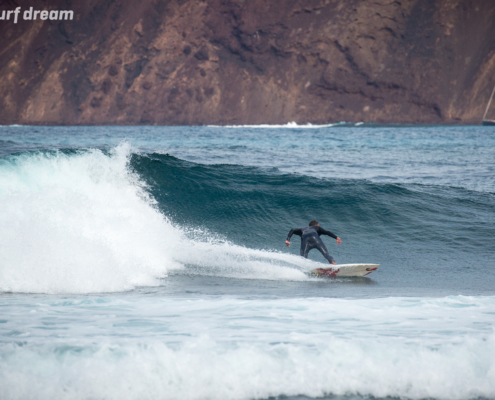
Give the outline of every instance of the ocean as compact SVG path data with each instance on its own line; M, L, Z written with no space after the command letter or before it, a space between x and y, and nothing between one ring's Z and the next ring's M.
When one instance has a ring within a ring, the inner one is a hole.
M290 124L278 126L130 127L0 126L0 399L285 399L289 400L436 399L448 400L495 399L495 133L492 127L341 124L319 126ZM318 279L304 273L327 262L316 249L305 259L299 256L299 237L293 236L290 248L283 244L290 229L306 226L313 219L342 239L341 246L325 235L322 239L338 263L377 263L381 266L367 277Z

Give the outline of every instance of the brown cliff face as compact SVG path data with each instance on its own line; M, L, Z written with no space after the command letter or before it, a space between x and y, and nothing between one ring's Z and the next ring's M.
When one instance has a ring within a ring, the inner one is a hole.
M204 1L172 0L168 1L148 0L29 1L10 0L1 2L0 10L12 10L16 7L52 10L74 10L74 21L0 21L0 124L230 124L355 122L434 123L479 123L495 82L495 3L491 0L376 0L372 2L353 0L212 0Z

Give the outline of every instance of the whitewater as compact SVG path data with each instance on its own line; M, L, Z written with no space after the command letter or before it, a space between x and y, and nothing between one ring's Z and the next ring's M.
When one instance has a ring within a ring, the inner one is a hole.
M253 399L286 398L362 399L375 398L434 399L495 399L495 182L495 140L492 131L484 127L400 127L339 124L335 126L301 126L291 124L274 127L0 127L0 399ZM289 229L305 225L313 218L343 239L342 247L329 238L323 240L338 262L378 262L382 266L366 278L315 279L304 273L326 260L313 250L308 260L299 257L297 237L289 249L283 245Z

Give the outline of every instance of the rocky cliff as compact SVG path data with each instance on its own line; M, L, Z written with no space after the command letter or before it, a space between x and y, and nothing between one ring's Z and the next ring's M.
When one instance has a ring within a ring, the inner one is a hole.
M0 124L199 124L324 123L340 121L359 122L430 123L479 123L495 82L495 2L491 0L221 0L140 0L52 0L3 0L0 11L32 7L38 10L74 10L74 20L0 20ZM489 116L495 117L495 106Z

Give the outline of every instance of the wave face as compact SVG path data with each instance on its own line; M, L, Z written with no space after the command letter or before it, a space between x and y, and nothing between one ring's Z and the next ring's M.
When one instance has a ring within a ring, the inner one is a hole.
M369 182L365 180L335 179L321 179L295 174L285 174L271 168L264 169L232 165L204 165L187 162L165 155L133 156L131 163L133 169L148 182L152 194L162 211L183 226L203 227L238 244L253 248L284 250L283 242L290 228L306 226L310 220L317 219L322 226L341 237L345 245L336 247L332 238L326 238L329 247L339 263L371 261L379 260L406 274L408 270L446 272L450 269L453 274L466 275L465 263L478 271L488 270L492 266L495 246L491 238L495 235L494 215L495 199L493 195L456 188ZM293 238L292 254L298 254L298 237ZM315 260L324 261L317 251L309 254Z
M128 290L138 286L157 285L169 272L256 279L306 279L302 271L311 267L313 261L298 258L298 237L294 238L291 250L282 245L291 227L305 226L312 219L318 219L322 226L342 237L345 245L337 247L330 241L331 252L339 263L378 262L404 274L432 271L454 274L469 281L475 273L491 267L493 260L495 228L493 211L495 203L493 195L452 188L377 183L361 180L321 179L295 174L285 174L275 169L225 165L205 165L188 162L166 155L136 153L126 144L107 152L96 150L75 150L26 153L7 157L0 163L0 196L4 211L0 217L0 240L6 245L0 255L1 270L0 290L5 292L66 293L84 293ZM314 261L324 261L319 252L312 252L309 257Z

